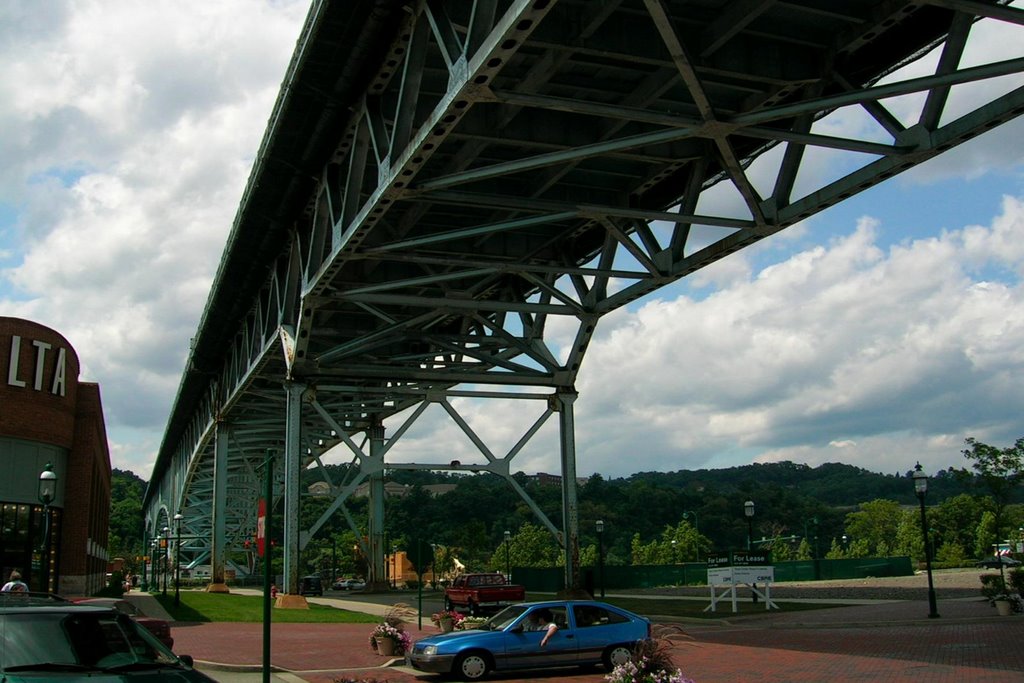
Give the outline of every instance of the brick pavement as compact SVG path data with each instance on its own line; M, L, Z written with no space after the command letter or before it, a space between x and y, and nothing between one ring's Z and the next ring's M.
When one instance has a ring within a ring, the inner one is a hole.
M903 681L1008 683L1024 681L1024 616L998 617L986 602L976 599L939 602L940 619L927 619L928 607L925 601L893 602L833 609L744 616L713 623L695 622L671 625L677 634L672 640L677 666L698 683L722 681L762 681L783 682ZM310 683L333 683L346 677L396 683L437 680L437 676L417 673L402 666L385 666L391 661L374 653L368 645L369 626L364 624L273 624L271 663L295 676L288 679ZM175 624L176 651L194 655L200 668L216 678L218 671L258 670L262 657L262 626L258 624ZM596 683L604 679L602 669L586 672L570 669L562 671L490 676L492 680L514 683L521 681L548 680ZM425 626L424 635L435 630Z

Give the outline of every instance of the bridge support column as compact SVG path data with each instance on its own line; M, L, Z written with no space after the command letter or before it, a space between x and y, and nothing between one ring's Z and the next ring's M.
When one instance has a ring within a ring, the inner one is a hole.
M284 537L284 566L283 589L286 594L298 596L299 590L299 482L302 471L302 398L307 386L296 382L285 382L285 391L287 395L284 454L284 493L281 517L283 521Z
M565 565L565 594L572 598L577 594L589 596L582 591L579 564L578 505L576 478L576 462L574 420L574 403L579 394L571 390L560 390L554 398L559 417L560 452L561 462L563 519L563 534Z
M218 421L216 425L215 446L211 541L211 579L206 592L229 593L225 578L226 550L226 538L225 529L227 502L228 457L228 444L231 429L224 422Z
M384 428L382 423L377 422L369 430L370 457L375 465L369 477L369 536L367 548L367 560L368 568L367 585L372 590L386 590L388 586L384 570L384 470L383 466L384 450Z

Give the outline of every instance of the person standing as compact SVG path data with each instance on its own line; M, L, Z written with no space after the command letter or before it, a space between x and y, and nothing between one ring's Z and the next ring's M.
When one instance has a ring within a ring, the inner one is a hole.
M28 586L21 579L21 574L16 570L11 572L9 581L0 588L0 592L14 592L19 593L24 592L28 592Z

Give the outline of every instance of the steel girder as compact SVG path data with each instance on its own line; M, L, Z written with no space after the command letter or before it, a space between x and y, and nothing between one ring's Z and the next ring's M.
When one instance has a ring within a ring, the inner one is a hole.
M342 442L356 453L354 440L402 411L452 394L460 384L568 395L600 317L1023 113L1024 39L1013 59L964 66L963 49L980 17L1020 27L1024 13L1001 2L958 0L740 0L608 0L428 0L314 2L266 133L191 351L146 498L147 528L152 535L169 512L183 511L196 553L209 551L217 424L228 431L226 544L232 547L250 534L259 486L253 468L267 448L285 449L285 381L309 386L308 408L299 412L300 467ZM861 110L871 124L846 135L825 134L817 123L833 112ZM573 583L574 491L566 475L563 522L568 583ZM551 316L574 322L576 334L566 349L557 346L547 324ZM826 156L844 161L841 174L817 179L807 159ZM896 71L935 50L939 56L917 77L898 78ZM575 470L570 418L562 431L563 470ZM959 89L989 83L973 102L949 104ZM300 539L286 539L286 553L296 553Z

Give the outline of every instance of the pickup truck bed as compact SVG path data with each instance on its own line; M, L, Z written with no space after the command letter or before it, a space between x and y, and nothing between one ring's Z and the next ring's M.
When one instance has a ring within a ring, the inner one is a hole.
M485 611L491 611L512 603L525 601L525 588L520 585L506 583L505 577L500 574L481 573L459 575L450 586L446 588L444 597L445 609L466 611L475 616Z

